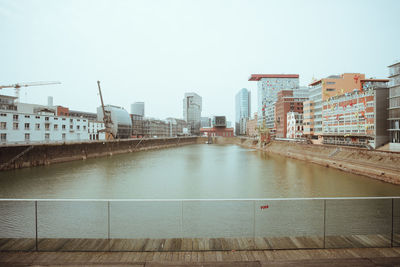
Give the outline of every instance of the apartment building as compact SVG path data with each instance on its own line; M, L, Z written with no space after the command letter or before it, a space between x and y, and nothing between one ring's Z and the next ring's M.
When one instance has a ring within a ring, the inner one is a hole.
M299 139L303 137L303 132L304 128L303 121L303 114L301 113L291 111L287 113L287 131L286 138L295 139Z
M390 142L389 145L389 149L395 151L400 151L400 61L389 66L389 80L390 78L389 87L389 112L388 116L389 124L389 138Z

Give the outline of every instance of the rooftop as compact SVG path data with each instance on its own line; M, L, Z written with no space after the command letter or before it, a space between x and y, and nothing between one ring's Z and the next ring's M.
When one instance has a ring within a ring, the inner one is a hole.
M258 81L263 78L299 78L299 74L251 74L248 81Z

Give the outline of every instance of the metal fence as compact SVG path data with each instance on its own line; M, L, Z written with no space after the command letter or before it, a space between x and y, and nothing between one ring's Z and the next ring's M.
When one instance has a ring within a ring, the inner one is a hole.
M50 199L36 200L20 199L16 200L6 199L0 200L0 251L159 251L243 250L364 247L395 247L400 245L400 197L378 197L376 198L306 198L292 199L202 199L166 200L78 200L66 199L54 200Z

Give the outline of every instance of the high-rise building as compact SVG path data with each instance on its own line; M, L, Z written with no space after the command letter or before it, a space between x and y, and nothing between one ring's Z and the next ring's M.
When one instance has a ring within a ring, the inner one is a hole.
M310 94L309 100L304 103L304 135L309 138L313 139L315 143L322 143L323 125L323 101L327 100L328 98L346 93L352 92L361 88L361 80L365 80L365 74L355 73L345 73L341 75L332 75L326 78L314 81L310 85L309 95Z
M136 115L138 115L144 117L145 111L145 106L144 102L136 102L132 104L131 105L131 114Z
M245 135L246 133L246 122L250 116L251 114L251 95L250 91L245 88L243 88L236 94L235 99L235 131L236 135Z
M388 119L390 123L389 128L389 137L390 141L389 146L391 150L400 151L400 61L396 63L389 66L389 115Z
M275 124L275 104L277 100L277 95L279 91L286 90L295 90L299 89L299 74L252 74L249 79L249 81L257 81L258 91L258 125L261 125L265 118L267 128L274 130L276 125Z
M202 97L197 94L192 92L190 93L185 93L183 101L183 116L184 120L190 124L191 130L190 132L194 135L199 135L200 133L201 120L202 102Z
M211 118L209 117L201 117L201 128L211 127Z

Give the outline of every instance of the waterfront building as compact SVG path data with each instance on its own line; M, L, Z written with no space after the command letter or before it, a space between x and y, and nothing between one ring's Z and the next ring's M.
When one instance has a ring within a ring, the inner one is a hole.
M190 135L190 125L184 120L176 118L167 118L166 121L168 122L169 126L169 137L186 136Z
M211 118L209 117L201 117L201 128L211 127Z
M143 102L133 102L135 103L131 104L131 114L136 115L138 115L144 117L145 115L145 103Z
M85 118L61 116L57 116L55 109L51 109L45 106L23 103L15 103L16 97L0 95L0 141L2 145L19 144L47 143L66 142L72 142L94 140L100 140L103 136L98 134L98 130L103 129L105 125L101 122L92 121L89 125L89 120ZM94 136L95 134L95 139L89 139Z
M132 137L135 138L140 138L144 136L143 123L143 116L135 114L130 114L132 125Z
M361 80L365 80L365 74L355 73L345 73L341 75L332 75L322 79L314 81L309 85L309 100L304 103L304 135L315 143L322 143L323 135L322 127L323 115L322 102L331 97L361 89Z
M250 91L245 88L243 88L236 94L235 99L235 131L236 135L245 135L246 133L246 123L251 114L251 95Z
M278 98L275 104L275 120L276 130L275 135L279 138L286 138L287 132L287 113L292 112L303 113L303 102L308 100L308 90L305 86L301 89L295 90L283 90L278 93Z
M128 113L124 108L117 106L109 105L105 105L104 108L108 113L109 111L111 115L112 125L112 132L114 136L118 139L130 138L132 133L132 123L131 118ZM97 108L97 120L99 121L103 121L103 111L101 106Z
M194 136L200 134L201 119L202 103L202 97L197 94L192 92L190 93L185 93L183 101L183 116L184 120L190 124L191 128L191 132Z
M388 119L388 102L389 90L386 83L390 80L382 79L363 79L359 81L361 85L359 89L340 95L329 97L322 102L323 117L322 120L322 128L323 144L346 145L364 147L377 148L389 142L388 127L389 129Z
M286 138L294 139L298 139L302 138L303 134L303 113L291 111L287 113L287 131Z
M212 127L204 128L200 128L201 136L212 137L218 136L227 137L233 137L234 135L234 130L235 129L226 127L227 124L225 116L213 116L212 121Z
M255 112L253 118L248 120L246 126L246 135L250 137L256 137L258 136L257 125L258 118L257 117L257 112Z
M169 123L167 121L153 118L144 118L143 121L143 131L144 137L151 138L169 137L170 135Z
M262 125L264 118L266 122L266 127L270 129L273 134L275 131L275 104L277 100L278 96L278 92L285 90L299 90L299 74L252 74L249 79L249 81L257 81L258 93L257 92L258 100L258 111L258 125Z
M389 66L389 112L388 116L389 124L389 150L400 151L400 61L396 62L396 63Z

